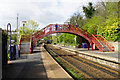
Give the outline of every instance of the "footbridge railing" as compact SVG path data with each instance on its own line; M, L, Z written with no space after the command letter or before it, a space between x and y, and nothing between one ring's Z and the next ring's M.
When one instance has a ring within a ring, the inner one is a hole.
M106 40L101 36L99 37L92 35L81 27L80 27L77 25L72 25L58 24L51 24L49 25L48 25L42 29L36 32L35 34L31 35L22 35L21 37L21 41L20 39L21 43L23 41L31 41L31 50L35 44L35 42L36 42L41 38L49 34L58 33L70 33L78 35L86 39L87 41L88 39L88 41L92 46L93 48L93 42L97 48L102 52L104 52L104 46L102 45L105 44L111 52L111 49L113 52L113 48L111 48L111 44L108 43L107 40ZM102 44L101 43L100 39L101 41L102 39L103 44Z

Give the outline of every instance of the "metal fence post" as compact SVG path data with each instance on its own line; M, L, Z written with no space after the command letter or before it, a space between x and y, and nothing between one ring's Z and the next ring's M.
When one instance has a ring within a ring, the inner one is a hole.
M10 36L9 34L10 38L10 61L11 59L11 24L9 22L7 25L7 37L8 35L8 27L10 27Z

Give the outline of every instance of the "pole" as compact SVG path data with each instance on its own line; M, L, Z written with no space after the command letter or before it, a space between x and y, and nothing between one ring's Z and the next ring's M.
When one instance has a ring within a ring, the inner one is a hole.
M23 23L23 36L24 34L24 29L26 21L22 21Z
M18 13L17 15L17 41L16 52L16 60L18 57Z
M24 28L25 24L23 22L23 36L24 34Z
M10 61L11 59L11 24L9 22L7 25L7 36L8 34L8 26L10 26Z
M77 48L76 45L76 34L74 40L75 38L75 48Z

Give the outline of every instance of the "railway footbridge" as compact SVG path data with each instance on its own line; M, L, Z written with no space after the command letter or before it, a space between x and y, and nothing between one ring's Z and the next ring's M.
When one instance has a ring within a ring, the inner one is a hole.
M89 44L91 44L92 51L93 49L93 44L95 44L95 45L99 50L99 51L103 52L108 51L114 51L114 49L113 45L110 44L105 38L100 35L93 35L88 32L81 27L77 25L72 25L58 24L50 24L48 25L42 29L31 35L21 35L20 44L23 42L30 42L30 54L33 49L33 47L38 40L43 37L50 34L57 33L68 33L77 35L81 37L85 40L88 46L88 51L89 49Z

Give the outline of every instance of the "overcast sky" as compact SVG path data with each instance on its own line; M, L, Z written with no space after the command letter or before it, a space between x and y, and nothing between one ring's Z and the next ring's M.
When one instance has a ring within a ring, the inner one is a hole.
M97 0L0 0L0 28L6 29L6 27L7 23L11 23L12 25L12 30L16 29L16 27L17 23L16 25L17 20L16 22L17 12L19 15L19 27L22 26L22 21L33 20L37 22L38 24L39 22L39 28L42 28L49 24L54 23L54 24L57 23L63 23L69 18L73 15L73 13L77 12L78 10L81 14L82 12L82 5L87 6L88 2L89 1L93 2L94 4L98 1Z

